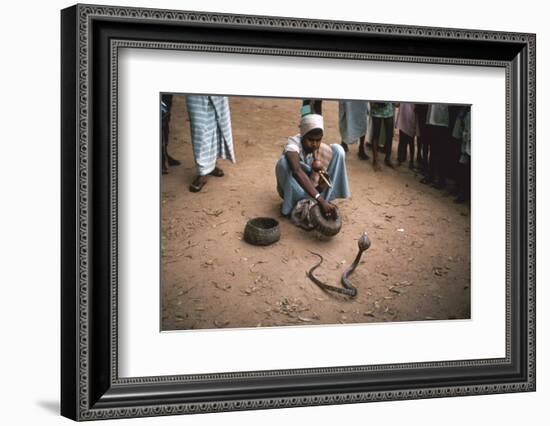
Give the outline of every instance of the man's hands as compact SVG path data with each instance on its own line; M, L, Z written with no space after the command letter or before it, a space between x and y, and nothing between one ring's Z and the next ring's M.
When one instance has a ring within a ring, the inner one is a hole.
M318 203L321 209L323 216L328 219L336 219L336 207L322 198L318 198Z

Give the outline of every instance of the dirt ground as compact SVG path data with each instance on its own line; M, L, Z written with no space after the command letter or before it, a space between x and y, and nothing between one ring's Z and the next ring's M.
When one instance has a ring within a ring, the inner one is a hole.
M169 152L183 164L169 169L169 173L162 178L162 275L161 294L163 330L224 328L459 319L470 318L470 210L468 205L457 205L447 193L419 183L419 177L404 165L394 170L382 165L382 171L375 172L370 163L357 159L357 145L352 145L346 160L352 196L345 200L335 200L343 217L343 230L333 239L326 241L293 225L279 213L281 201L277 193L274 168L288 136L298 133L300 100L291 100L230 97L233 133L237 163L217 161L226 173L223 178L211 177L200 193L190 193L188 187L195 173L188 118L183 96L174 96L169 137ZM359 290L355 299L325 293L307 278L306 272L319 260L307 250L322 253L325 259L315 275L327 282L338 286L343 271L353 260L357 252L357 239L366 230L372 243L350 280ZM280 220L281 241L266 247L251 246L242 239L246 221L257 216L269 216ZM337 101L324 101L325 143L339 143ZM394 138L394 160L398 142Z

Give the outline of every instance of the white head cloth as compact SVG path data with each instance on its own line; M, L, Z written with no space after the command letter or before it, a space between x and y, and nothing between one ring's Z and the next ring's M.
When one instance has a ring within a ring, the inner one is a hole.
M313 129L319 129L324 130L323 123L323 116L316 114L309 114L302 117L300 124L300 135L303 136Z

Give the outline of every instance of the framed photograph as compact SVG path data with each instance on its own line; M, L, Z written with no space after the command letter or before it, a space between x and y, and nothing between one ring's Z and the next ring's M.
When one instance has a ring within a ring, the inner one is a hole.
M62 341L61 414L74 420L86 420L535 391L535 35L487 31L86 5L76 5L61 11L62 85Z

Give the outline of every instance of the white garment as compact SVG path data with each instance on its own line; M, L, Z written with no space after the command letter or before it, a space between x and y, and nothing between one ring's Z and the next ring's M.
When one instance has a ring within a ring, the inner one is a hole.
M301 141L301 137L298 133L297 135L291 136L288 138L287 142L284 147L283 152L293 152L302 153L303 149Z

